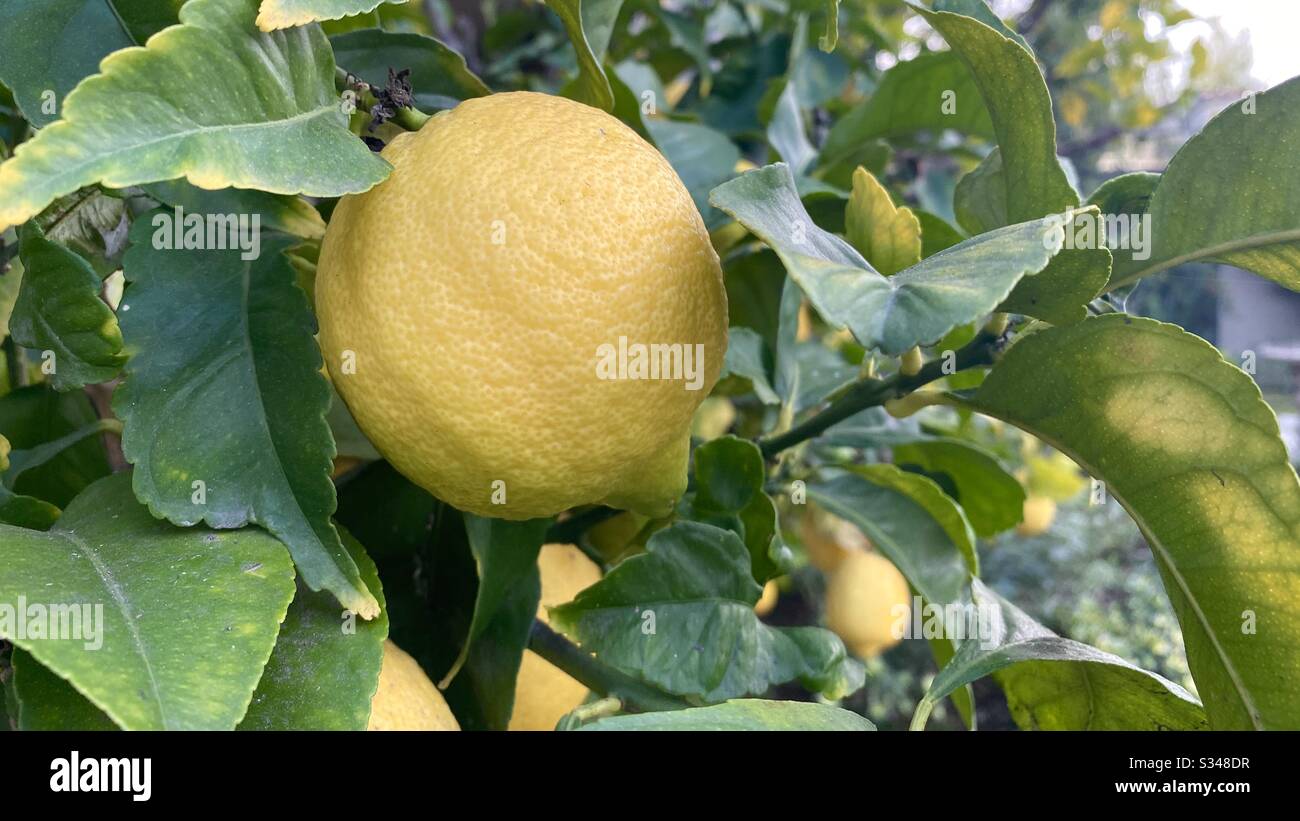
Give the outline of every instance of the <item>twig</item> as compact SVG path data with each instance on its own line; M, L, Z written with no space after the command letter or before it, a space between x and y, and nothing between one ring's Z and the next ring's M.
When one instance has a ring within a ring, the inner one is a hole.
M340 91L351 89L357 94L357 106L371 112L380 102L369 84L350 74L341 68L336 68L336 85ZM408 131L417 131L430 119L430 115L424 113L413 107L403 107L395 109L390 120Z
M832 426L868 408L880 406L892 399L900 398L924 386L945 376L943 359L938 359L925 364L917 374L909 376L898 373L887 379L863 378L852 385L825 408L784 433L759 440L758 444L764 456L770 457L788 448L818 436ZM1003 336L982 331L977 337L955 354L955 372L982 365L991 365L1002 344Z
M539 620L534 620L529 636L528 647L540 656L601 696L619 699L627 711L644 712L682 709L693 705L683 699L663 692L601 663Z

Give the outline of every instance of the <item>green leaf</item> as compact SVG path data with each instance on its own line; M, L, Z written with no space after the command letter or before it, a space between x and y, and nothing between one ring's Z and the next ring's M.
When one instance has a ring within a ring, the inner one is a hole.
M854 152L863 144L881 138L908 137L920 131L940 131L950 129L972 136L992 139L995 134L992 121L970 71L954 51L923 54L911 60L900 62L886 71L870 97L844 115L832 126L821 152L822 166L833 165Z
M641 10L654 15L669 33L669 46L681 50L692 63L699 75L698 92L701 97L708 98L712 89L713 77L708 39L704 23L688 15L684 9L682 13L670 11L660 4L643 4ZM754 88L753 93L757 95L760 89ZM780 73L778 68L772 73Z
M386 177L391 168L347 130L347 120L334 87L334 67L328 40L317 25L268 34L255 28L256 0L190 0L181 10L182 25L169 28L150 39L146 48L117 51L102 62L100 74L85 80L68 96L61 119L18 147L12 159L0 166L0 226L23 223L61 195L96 182L115 188L184 177L201 188L239 187L329 197L368 190Z
M366 585L377 594L382 614L369 621L359 621L341 609L332 594L310 591L301 581L281 626L277 642L238 729L277 730L363 730L367 727L372 701L377 689L389 624L378 571L359 542L340 527L340 536Z
M928 472L945 474L951 478L957 489L957 499L978 537L988 538L1014 526L1022 520L1025 494L1021 485L993 456L975 445L957 439L934 439L911 442L893 447L894 463L901 465L914 465Z
M904 471L885 463L834 470L821 480L808 484L808 497L824 509L854 525L868 537L875 548L892 562L926 603L943 607L967 600L971 575L979 572L973 532L961 509L929 478ZM974 699L970 691L955 692L953 699L968 726L974 727ZM952 640L936 639L930 642L935 659L941 664L955 651Z
M1032 54L1032 50L1027 41L1019 34L1005 24L989 7L986 0L933 0L932 7L935 12L950 12L976 19L993 29L1003 36L1015 41Z
M502 607L511 599L510 594L532 578L540 579L537 568L537 558L551 520L543 518L524 521L511 521L487 518L465 513L465 526L470 549L474 557L479 580L470 627L459 656L439 686L445 690L468 659L471 650ZM521 658L527 642L527 625L511 643ZM527 608L530 614L537 610L535 601Z
M1148 214L1151 196L1162 178L1159 174L1136 172L1115 177L1099 186L1089 199L1088 204L1097 206L1102 216L1108 220L1108 231L1114 237L1115 231L1109 227L1115 217L1134 218ZM1118 277L1145 263L1133 260L1135 248L1122 248L1116 247L1111 250L1114 259L1113 276ZM1152 243L1154 239L1149 230L1144 229L1141 238L1145 243ZM1153 251L1152 246L1147 244L1147 254ZM1134 226L1130 223L1124 230L1131 230ZM1127 244L1135 245L1134 238Z
M967 65L991 117L998 144L1006 197L1006 223L1018 223L1066 211L1078 205L1078 198L1056 156L1056 132L1050 95L1038 64L1027 48L993 17L982 2L961 2L951 4L964 13L934 12L913 6L943 37ZM1109 277L1110 257L1105 248L1065 251L1039 276L1021 282L1001 310L1026 314L1057 324L1065 324L1084 318L1087 304L1101 291Z
M8 440L4 442L5 457L0 462L3 466L3 472L0 476L5 487L13 488L22 474L48 464L65 452L70 450L85 440L119 429L120 425L116 420L106 418L96 420L81 428L53 440L47 441L28 449L10 451Z
M123 451L133 465L135 491L154 513L184 526L202 521L222 529L252 522L267 528L287 545L308 587L329 590L346 607L369 619L380 611L329 520L336 503L330 475L334 447L325 418L330 396L314 337L315 320L282 252L292 240L281 236L262 236L258 259L245 261L241 250L166 250L152 242L153 218L136 222L123 268L130 285L119 316L131 359L126 368L126 380L114 396L114 408L124 423Z
M1147 172L1134 172L1112 178L1101 184L1088 199L1088 204L1098 206L1102 214L1113 214L1146 213L1153 193L1161 179L1161 175Z
M961 510L932 480L886 463L851 467L831 472L824 478L808 484L808 497L826 510L858 527L871 541L874 546L894 564L919 594L928 601L942 605L961 600L972 573L978 570L973 533Z
M370 84L382 87L388 82L388 70L409 69L416 107L429 110L452 108L458 101L491 94L489 87L468 68L463 56L437 39L413 32L390 32L379 29L362 29L335 36L330 38L337 64Z
M760 335L771 351L776 352L781 296L788 278L778 256L769 249L760 247L755 252L724 260L724 277L728 298L729 326L751 328ZM797 294L798 286L792 286Z
M256 24L263 31L268 32L328 20L335 20L373 11L384 3L402 4L408 0L260 0L260 9L256 18Z
M56 521L60 513L58 508L40 499L15 493L8 488L0 487L0 523L36 530L46 530Z
M114 379L127 359L122 351L122 338L114 312L100 297L101 279L84 259L60 245L47 239L35 223L27 223L20 232L20 255L24 268L22 286L10 320L10 333L19 345L42 352L42 368L56 390L64 391Z
M800 391L799 362L797 355L799 316L804 300L803 292L793 278L786 276L783 283L778 308L778 324L774 360L774 388L781 400L781 416L791 416Z
M8 486L0 485L0 523L37 530L44 530L49 528L61 513L58 508L44 501L14 493ZM10 467L9 459L11 446L7 438L0 433L0 471L8 471Z
M962 242L965 238L962 233L941 218L931 213L924 211L915 212L922 229L922 257L927 258Z
M1089 730L1188 730L1205 728L1205 715L1195 698L1173 682L1092 647L1057 636L976 580L972 588L982 635L965 640L956 655L935 678L914 714L912 729L922 729L934 705L956 689L998 671L1015 721L1025 729Z
M889 194L876 178L863 168L858 168L853 175L853 189L846 212L846 238L863 256L871 266L885 276L890 276L921 261L921 224L909 208L896 206Z
M833 706L807 702L752 699L736 699L712 706L670 711L615 716L597 720L577 728L582 731L869 731L876 729L872 723L856 713Z
M142 45L153 35L165 28L177 24L179 9L189 0L109 0L113 5L119 19L136 43Z
M85 631L82 640L46 640L32 637L30 629L9 637L52 671L68 681L122 727L129 729L231 729L245 712L293 594L293 567L280 542L257 530L217 532L201 528L180 529L152 517L132 496L129 475L117 474L94 483L73 502L53 528L45 533L0 525L0 600L32 604L90 607L96 631Z
M603 67L603 62L614 20L622 4L622 0L548 0L547 5L560 17L576 53L579 70L577 81L566 92L566 96L609 112L614 110L614 95Z
M762 583L787 571L791 558L779 535L776 506L763 490L766 468L761 452L755 443L729 435L712 440L694 450L695 491L683 503L685 514L697 520L732 530L744 541L750 554L754 578Z
M461 652L476 606L478 569L468 542L463 514L440 503L381 462L368 467L343 489L340 518L375 533L375 544L389 543L382 553L370 547L379 567L391 624L390 638L419 661L426 673L436 677L448 671ZM470 648L468 661L443 693L463 729L506 729L511 716L515 685L523 655L522 641L539 610L540 576L533 571L503 595L501 606ZM348 501L356 482L374 485L371 489Z
M57 393L45 383L16 389L0 397L0 429L15 451L33 450L96 423L99 418L84 392ZM110 472L102 443L97 439L86 439L64 450L46 463L27 470L13 482L12 489L16 492L38 498L63 508L87 485Z
M1009 224L1007 200L1007 190L1000 150L995 148L978 166L959 181L954 192L954 210L959 224L963 230L972 235L983 233Z
M366 465L339 486L336 521L366 547L368 554L381 564L389 557L412 557L428 537L431 522L441 504L436 499L401 475L385 461L377 461Z
M802 207L788 167L779 164L752 171L714 190L710 201L745 225L779 254L789 273L827 321L850 329L860 344L893 355L936 341L954 328L980 318L999 305L1023 277L1040 272L1060 250L1063 235L1046 220L1037 220L987 233L935 255L889 278L879 275L847 242L817 227Z
M215 190L200 189L181 180L173 180L144 186L149 196L168 206L177 207L188 213L217 214L257 214L263 228L278 231L306 239L321 239L327 225L315 208L301 197L273 194L251 189L226 188Z
M748 552L735 533L695 522L678 522L652 535L644 553L627 558L596 584L581 592L573 602L550 609L551 623L606 664L673 694L696 696L709 703L766 692L770 686L797 679L807 687L835 700L857 690L863 682L863 668L849 657L838 637L820 628L773 628L762 623L752 610L762 591L751 572Z
M540 574L535 565L529 572L516 576L511 584L501 592L502 602L478 633L478 638L470 647L464 668L456 681L465 680L473 694L478 711L482 714L484 726L495 731L508 729L514 706L516 682L527 646L529 632L538 613L541 590Z
M858 379L860 375L860 368L849 363L839 351L833 350L819 340L811 339L794 344L791 357L797 376L797 391L792 398L791 407L794 413L798 414L823 404L831 393Z
M377 460L383 457L363 433L335 388L331 384L331 393L329 410L327 414L327 420L336 444L337 456L354 458L369 461ZM309 302L312 296L308 294Z
M708 228L713 229L726 221L726 216L709 205L709 193L713 188L735 176L735 167L741 156L738 148L724 134L701 124L648 117L644 122L645 126L655 143L681 179L703 217Z
M1293 148L1300 137L1300 78L1295 78L1225 109L1175 155L1150 198L1152 253L1150 260L1133 260L1117 271L1111 287L1128 283L1173 266L1194 261L1216 261L1254 272L1293 290L1300 290L1300 159Z
M716 510L738 511L748 505L757 494L761 493L765 476L765 467L761 453L753 442L732 436L725 436L700 446L694 453L697 503Z
M123 11L154 9L170 12L170 23L176 20L174 0L151 0L123 3L118 0L6 0L0 7L0 82L13 91L15 101L25 117L36 127L43 127L57 119L68 94L84 78L94 73L102 59L114 51L143 43L151 31L145 28L132 29Z
M21 260L17 259L11 259L6 270L0 265L0 342L4 341L9 335L9 320L20 289L23 271Z
M1292 592L1300 572L1300 486L1280 437L1276 418L1253 381L1202 340L1174 326L1113 313L1031 335L1014 344L965 406L1021 427L1072 458L1129 511L1150 546L1183 630L1190 670L1214 728L1300 727L1300 705L1289 682L1300 673L1300 625Z
M749 380L756 396L765 404L780 404L780 399L772 387L770 377L770 357L763 339L757 332L749 328L732 326L728 329L729 341L720 380L729 376L736 376Z
M774 106L766 132L768 142L784 163L790 167L796 176L801 177L807 173L819 154L809 139L804 119L803 106L798 93L798 85L793 79L802 55L807 37L807 15L799 15L793 32L788 61L786 79L780 80L782 87Z
M20 648L14 647L10 659L12 666L14 697L18 709L13 717L18 730L29 731L67 730L72 731L109 731L119 729L108 716L83 696L68 682L49 670Z

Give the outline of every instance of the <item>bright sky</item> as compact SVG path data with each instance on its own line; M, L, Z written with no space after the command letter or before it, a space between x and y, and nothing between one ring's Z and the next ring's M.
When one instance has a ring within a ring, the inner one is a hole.
M1184 7L1201 17L1219 17L1225 29L1233 35L1246 30L1251 38L1254 58L1252 75L1267 86L1271 86L1300 74L1300 51L1295 40L1300 32L1300 3L1295 0L1179 0ZM1186 24L1178 28L1191 29L1193 24Z

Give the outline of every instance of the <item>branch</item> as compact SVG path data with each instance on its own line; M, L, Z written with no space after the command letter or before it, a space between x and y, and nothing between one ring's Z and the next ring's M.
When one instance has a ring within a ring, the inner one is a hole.
M668 694L604 665L539 620L534 620L529 636L528 645L530 649L599 695L619 699L627 710L634 712L646 712L683 709L692 705L684 699Z
M851 385L844 393L825 408L783 434L761 439L758 443L764 456L769 458L783 450L818 436L832 426L868 408L880 406L893 399L900 398L944 376L942 358L927 363L917 374L909 376L898 373L885 380L864 378ZM991 365L1002 346L1004 335L982 331L977 337L956 353L956 371L984 365Z

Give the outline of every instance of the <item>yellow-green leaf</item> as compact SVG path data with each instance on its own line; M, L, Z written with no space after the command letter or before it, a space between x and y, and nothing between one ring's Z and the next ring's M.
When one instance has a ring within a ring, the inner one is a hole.
M255 22L261 30L266 32L327 20L333 20L370 12L385 2L399 4L408 0L263 0Z
M921 261L921 230L919 220L909 208L895 206L889 194L876 178L864 168L860 167L853 173L853 188L846 212L846 237L876 270L885 275L890 276Z
M1175 326L1113 313L1036 333L1016 342L966 405L1021 427L1070 456L1130 512L1150 546L1183 630L1189 666L1213 728L1300 728L1300 704L1292 684L1300 674L1300 484L1280 438L1277 419L1252 380L1207 343Z

